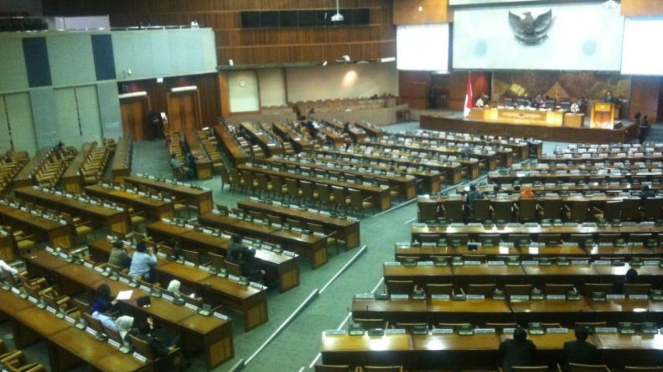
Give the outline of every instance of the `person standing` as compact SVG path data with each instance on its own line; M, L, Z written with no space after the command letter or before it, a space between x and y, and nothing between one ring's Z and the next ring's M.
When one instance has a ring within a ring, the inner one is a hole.
M502 368L504 372L512 372L512 367L517 366L528 366L534 364L536 350L536 346L531 340L527 340L527 333L523 328L519 327L514 330L513 339L508 339L502 342L499 348L502 359Z
M484 198L483 194L479 191L477 189L476 185L472 184L471 186L470 184L470 190L467 195L466 198L466 208L468 219L472 217L473 215L474 208L475 202L476 200L480 200Z
M569 363L584 364L591 364L589 365L599 364L599 357L596 345L586 342L590 332L586 326L578 326L575 330L575 334L576 340L565 342L563 348L564 362L567 369Z
M643 144L647 135L649 131L649 125L647 115L645 115L642 119L640 126L638 138L640 144Z

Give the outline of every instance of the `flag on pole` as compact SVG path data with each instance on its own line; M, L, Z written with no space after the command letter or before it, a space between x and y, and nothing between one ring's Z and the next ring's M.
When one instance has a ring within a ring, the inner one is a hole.
M467 83L465 100L464 111L464 117L467 117L473 107L473 95L472 90L471 75L471 71L468 75L468 79Z

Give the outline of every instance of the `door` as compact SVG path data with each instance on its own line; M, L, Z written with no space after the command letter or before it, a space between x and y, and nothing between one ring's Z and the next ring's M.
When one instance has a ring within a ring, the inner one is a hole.
M140 141L150 139L150 137L146 129L147 123L147 115L149 111L149 102L146 97L139 99L125 99L121 101L121 109L123 130L124 136L129 135L133 140Z
M168 108L169 130L174 131L185 132L189 130L199 128L199 120L200 114L198 99L198 91L193 92L179 93L170 93L168 97Z

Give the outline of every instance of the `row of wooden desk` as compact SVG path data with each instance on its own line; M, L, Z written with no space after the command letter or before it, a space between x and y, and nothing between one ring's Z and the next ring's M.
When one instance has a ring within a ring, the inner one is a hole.
M179 242L179 246L183 249L198 252L205 257L210 252L226 255L230 243L230 239L222 236L216 236L203 231L197 231L193 229L164 222L157 222L147 226L146 229L149 236L153 237L155 241L159 242L174 239ZM267 279L273 282L278 282L280 290L283 292L299 285L300 275L299 263L296 255L291 256L283 253L277 253L263 249L258 249L256 252L256 257L260 262L262 268L266 271Z
M124 177L130 176L132 165L132 157L133 143L131 137L127 136L119 138L111 164L111 177L114 182L123 182Z
M123 205L135 208L137 210L145 210L148 218L152 220L159 220L162 218L172 218L174 214L174 207L172 201L167 201L156 198L152 198L138 193L98 184L86 187L86 194L119 203Z
M395 263L385 263L383 267L384 280L411 280L421 287L429 283L453 283L459 288L472 284L495 284L499 287L509 284L531 284L542 290L545 284L573 284L579 291L583 291L585 283L613 283L622 281L626 273L632 266L627 264L620 266L612 266L609 262L605 265L595 264L581 258L574 257L568 262L579 261L578 264L561 265L556 263L545 265L527 261L510 264L494 264L490 262L473 264L470 257L463 265L447 265L443 266L427 265L408 266ZM640 283L650 283L656 288L660 287L663 273L663 269L656 260L656 265L633 266L638 272L638 279Z
M643 299L608 299L604 301L594 301L582 297L578 300L553 299L531 300L533 299L501 300L483 298L458 300L428 297L424 299L393 299L381 300L355 297L353 301L352 312L354 319L381 319L390 323L423 323L431 325L468 323L476 325L484 325L488 323L514 323L525 325L531 322L537 322L557 324L572 328L579 322L603 322L614 327L620 322L653 322L659 325L663 317L663 302Z
M153 317L156 323L175 330L180 338L183 351L188 355L203 351L208 370L233 357L234 353L231 322L229 319L215 316L201 316L188 307L175 305L164 298L151 298L151 307L142 307L137 304L138 298L149 294L136 287L130 299L120 301L123 308L134 316ZM68 263L62 258L44 250L36 253L27 254L24 259L28 272L33 276L43 276L51 279L65 295L71 295L83 292L87 293L89 298L93 298L95 290L102 284L106 284L111 288L111 292L114 297L121 291L133 289L121 281L115 281L103 276L93 268L73 263Z
M205 267L170 261L160 256L154 270L156 280L163 288L167 288L170 281L174 279L178 280L186 287L192 290L206 302L214 307L220 305L226 306L243 314L245 328L249 330L267 321L268 317L266 290L246 285L242 285L225 277L220 277L210 274ZM107 240L93 241L89 246L90 254L95 262L107 262L113 244ZM127 247L133 252L134 247Z
M154 371L154 365L150 362L142 362L129 354L124 354L108 343L99 341L86 331L77 329L70 321L58 318L46 309L38 309L34 303L27 299L23 299L11 291L0 290L0 311L4 317L10 318L13 323L13 336L17 349L22 349L42 340L47 341L50 364L50 370L54 372L62 372L70 370L82 362L95 370L121 372Z
M276 123L276 122L272 124L273 131L284 139L288 138L292 143L294 148L298 153L304 150L312 149L313 145L308 139L301 135L293 129L290 125L281 123Z
M311 175L297 174L281 171L277 171L249 164L245 164L238 167L241 172L246 172L259 173L268 176L273 175L281 177L285 179L288 178L310 182L314 184L322 184L349 189L356 189L362 192L362 198L371 197L374 208L380 211L388 210L391 206L391 198L388 186L384 188L379 187L341 181L336 181L325 178L315 177Z
M65 171L62 176L62 181L67 192L78 193L83 192L84 184L82 176L80 172L90 153L96 146L96 142L88 142L83 144L82 148L74 158Z
M30 186L34 184L33 175L37 168L51 153L54 149L51 147L45 147L40 149L39 149L35 155L23 168L13 179L12 184L14 188L18 188Z
M352 336L345 334L337 335L322 333L322 363L357 366L372 365L403 365L406 370L457 370L480 369L495 370L499 356L499 344L507 338L512 338L511 334L476 334L468 336L456 334L437 334L421 335L399 334L379 336ZM659 365L663 362L661 355L663 348L663 335L659 334L653 335L603 333L591 335L588 341L597 346L603 362L612 367ZM564 343L575 339L573 331L562 333L551 333L540 335L528 335L537 347L536 365L552 365L563 362L562 350Z
M243 129L247 136L251 138L251 142L258 144L268 157L279 154L283 154L284 150L281 144L276 141L267 134L260 125L249 122L241 122L239 128Z
M211 190L199 189L177 183L158 180L151 176L146 176L139 174L125 177L125 182L129 184L165 192L169 193L177 199L186 201L187 205L194 207L200 214L209 213L214 207Z
M184 133L185 141L190 151L195 158L195 163L196 179L211 179L213 176L213 164L206 153L202 150L196 130L190 130Z
M496 184L502 184L518 182L523 183L530 183L539 182L543 183L570 182L597 182L601 181L610 182L619 182L626 178L640 178L644 181L648 177L655 177L659 178L663 177L663 172L659 169L650 170L645 169L641 170L633 170L622 172L601 172L597 171L565 172L553 172L547 173L535 171L531 171L504 173L494 173L488 175L488 182Z
M307 161L297 160L299 158L289 157L285 158L277 157L272 157L264 161L268 165L275 165L281 167L295 167L300 170L306 168L329 173L332 172L358 177L363 180L366 178L372 178L381 179L389 183L390 187L397 186L399 189L401 197L405 200L413 199L417 194L415 178L412 176L397 175L391 172L391 174L385 174L369 172L356 169L351 169L350 166L338 167L332 164L330 165L312 160Z
M531 185L532 190L535 194L540 193L571 193L575 192L584 193L596 193L594 192L615 194L623 192L638 193L641 191L643 185L639 183L615 182L593 182L577 184L575 182L565 183L545 183L538 182ZM516 185L510 185L504 184L498 186L498 193L521 193L521 185L516 189ZM484 193L489 193L494 194L496 190L494 185L489 185L478 186L477 191ZM465 195L469 190L468 186L460 186L456 188L456 193ZM648 186L655 191L663 189L663 185L657 183Z
M53 246L61 246L67 248L71 247L71 232L72 227L63 221L56 221L39 216L27 211L24 211L19 208L15 208L10 205L0 203L0 222L5 225L9 225L18 230L22 230L35 236L34 240L37 242L49 241Z
M379 172L390 172L413 176L422 182L423 190L429 193L436 193L440 190L441 174L439 171L423 170L417 170L411 167L391 167L389 163L379 162L375 160L367 161L344 156L344 154L339 152L334 155L310 152L304 152L299 155L305 159L310 159L316 161L321 161L333 164L338 167L348 166L357 167L369 168Z
M218 124L213 127L214 132L216 137L224 150L229 157L233 165L236 166L243 164L249 161L249 156L242 149L237 143L230 132L225 124Z
M94 228L105 227L110 231L122 234L128 234L131 230L129 215L125 210L120 210L103 205L93 204L87 201L76 199L71 195L67 195L60 192L47 189L41 189L33 186L15 190L15 196L20 199L35 203L45 207L68 213L70 214L92 222Z

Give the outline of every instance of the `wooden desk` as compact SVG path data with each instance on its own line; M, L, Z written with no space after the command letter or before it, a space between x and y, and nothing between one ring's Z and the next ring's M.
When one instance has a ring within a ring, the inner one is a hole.
M469 265L457 265L452 266L455 283L459 287L465 288L470 284L490 284L494 283L501 287L507 284L519 284L523 281L525 273L521 266L501 265L489 265L485 264L479 265Z
M225 124L218 124L213 127L215 135L222 147L229 156L232 163L235 167L239 165L243 164L249 161L249 157L241 148L233 137L229 132Z
M230 244L230 240L220 236L219 237L166 223L161 221L148 225L146 229L148 235L154 238L156 242L172 239L176 239L182 249L196 251L205 256L209 252L226 255ZM299 285L300 277L299 261L297 256L292 257L282 253L277 253L263 249L256 249L256 258L261 262L261 267L266 273L267 280L279 283L279 290L283 292ZM104 252L101 260L107 260L110 252L110 244L93 242L89 248Z
M397 335L369 336L366 334L362 336L334 335L327 336L323 332L321 348L322 363L336 365L345 365L349 364L353 366L366 365L403 365L407 364L408 355L412 349L412 344L410 335Z
M136 193L130 192L123 190L118 190L98 184L86 187L86 193L90 195L114 201L121 204L130 206L138 210L145 210L149 220L159 220L162 218L172 218L174 214L173 203L140 195Z
M193 310L183 306L177 306L163 298L151 298L151 306L148 308L138 307L137 299L148 294L139 289L135 288L130 299L121 301L123 307L135 316L153 316L156 322L175 329L181 338L182 349L186 354L190 355L197 351L204 351L208 371L227 360L232 358L234 354L231 321L212 316L206 317L198 314ZM84 291L89 294L95 292L99 285L106 284L111 288L112 296L116 296L119 291L133 289L120 281L114 281L101 275L93 269L85 266L72 263L66 263L64 259L58 258L65 264L50 272L58 285L65 293L72 294ZM23 256L27 267L46 271L50 271L49 267L43 262L52 262L57 259L45 250Z
M3 223L20 230L24 230L30 234L35 235L36 242L40 242L49 241L52 246L61 246L67 248L71 248L71 226L61 222L48 219L21 210L7 205L0 204L0 218Z
M179 185L170 180L170 182L157 180L150 176L132 175L134 176L125 177L125 182L133 185L146 187L160 191L164 191L169 193L179 200L185 200L189 206L193 206L201 214L210 212L214 207L213 199L211 190L204 190L191 187L184 185Z
M269 157L279 154L283 154L284 151L282 146L277 142L258 125L248 122L240 122L240 128L243 128L246 134L252 138L265 152L266 156Z
M652 366L661 365L661 352L663 349L663 335L659 334L655 335L636 334L632 335L615 333L607 334L602 333L593 335L601 352L603 361L612 367L619 368L626 366Z
M385 279L385 284L390 280L413 280L420 288L429 283L453 283L453 272L451 266L416 266L412 267L403 265L394 266L387 264L383 264L383 275Z
M111 173L113 182L117 182L122 183L125 176L129 176L131 172L132 154L133 143L130 137L125 136L120 138L117 145L111 164Z
M453 370L482 369L494 369L498 363L499 335L495 334L478 334L467 336L455 334L427 335L412 335L413 355L417 369Z
M355 122L354 125L358 126L369 134L369 136L374 137L380 137L385 135L386 131L372 124L364 122Z
M34 184L34 182L32 174L36 169L50 154L53 149L52 147L45 147L38 150L38 151L35 155L23 168L13 179L12 184L14 188L18 188L30 186Z
M6 262L12 262L16 259L16 254L14 251L14 239L12 235L8 232L0 228L0 259Z
M184 285L195 289L195 293L201 295L212 307L223 305L243 313L245 330L250 330L268 321L266 290L261 290L248 286L244 286L225 278L213 276L197 267L192 267L174 262L166 262L155 267L155 273L158 281L163 288L167 288L169 282L173 279L180 280Z
M275 171L256 166L242 165L237 168L243 172L249 171L247 172L261 173L267 175L275 175L284 178L288 178L307 181L316 184L324 184L349 189L355 189L361 191L363 198L371 197L374 207L375 208L380 211L385 211L391 207L391 199L388 187L383 188L372 186L364 186L363 184L359 184L333 180L305 175L279 171Z
M62 176L62 180L66 192L75 193L82 193L85 186L83 176L79 173L84 165L90 153L96 146L96 142L90 142L83 144L82 148L74 158L65 171Z
M634 267L638 272L638 277L639 283L650 283L655 288L659 288L663 281L663 268L653 265L642 265L644 266ZM598 280L602 282L615 282L622 279L631 267L630 265L618 266L611 266L595 265L594 267L597 273Z
M126 211L121 211L101 205L94 205L87 201L75 199L53 190L43 189L38 189L34 187L28 187L15 190L15 196L21 199L36 203L43 206L68 213L76 217L80 217L84 220L90 220L95 228L103 226L111 231L123 234L128 234L131 230L129 216Z
M629 299L615 300L607 299L604 301L595 301L588 299L586 300L594 312L609 324L617 324L621 321L637 322L638 323L650 321L660 322L663 311L663 305L657 301Z
M584 292L584 283L593 283L598 282L597 272L593 265L568 265L564 266L555 264L549 265L523 265L523 269L527 277L527 282L542 290L545 284L574 284L575 288L582 293Z
M514 255L519 255L520 251L517 247L503 245L492 247L482 247L477 251L471 251L465 246L458 247L444 246L413 246L411 243L395 243L395 256L416 257L423 261L432 260L431 256L460 256L468 254L481 254L485 255L489 258L494 258L495 256Z
M510 305L516 321L520 324L526 324L530 322L559 323L566 326L572 326L577 322L587 322L596 320L593 316L591 307L583 297L579 301L556 300L511 300Z
M324 215L319 213L313 212L309 209L305 210L301 210L295 207L286 207L272 203L268 204L252 199L237 202L238 208L249 211L255 211L267 214L275 215L284 218L292 219L304 222L310 222L322 225L327 233L336 232L338 239L345 241L348 249L354 248L360 245L360 224L359 220L353 218L343 219Z
M348 166L357 169L366 168L381 173L391 172L395 174L406 174L414 177L422 182L423 191L430 193L437 193L440 189L440 177L441 175L439 171L432 171L428 169L424 171L420 171L410 167L391 167L390 163L373 161L369 162L359 161L359 159L354 159L350 157L346 157L341 151L333 155L320 153L310 152L299 153L301 157L315 161L323 161L328 163L332 163L339 167Z
M288 125L281 123L276 122L271 125L275 133L285 140L289 139L297 153L310 149L313 147L312 143L306 138L298 133Z
M195 158L196 178L199 179L211 179L213 176L213 164L207 155L201 148L198 136L194 130L185 132L185 139L190 151Z
M399 187L401 197L406 200L413 199L416 195L416 185L415 178L411 176L405 176L393 174L392 175L384 174L374 174L370 172L332 166L329 166L323 163L318 163L314 161L310 162L305 162L297 160L293 157L285 158L277 157L273 157L265 160L265 164L280 166L282 169L287 166L293 166L301 170L302 167L307 168L321 170L328 172L336 172L340 174L349 174L362 178L370 176L372 178L385 179L391 187L395 186Z

